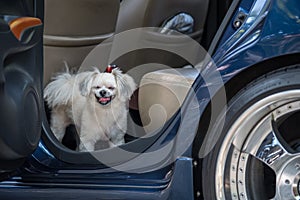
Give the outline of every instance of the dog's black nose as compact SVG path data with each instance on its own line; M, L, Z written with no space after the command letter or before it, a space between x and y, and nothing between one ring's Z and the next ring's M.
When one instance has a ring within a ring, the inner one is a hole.
M106 97L104 96L108 93L104 90L102 90L99 92L102 97Z

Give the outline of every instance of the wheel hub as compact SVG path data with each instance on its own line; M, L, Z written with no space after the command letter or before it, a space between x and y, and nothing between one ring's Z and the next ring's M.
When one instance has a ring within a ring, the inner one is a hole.
M300 200L300 156L297 156L297 157L288 162L286 166L283 170L279 177L277 186L277 190L282 198L289 199L295 199Z

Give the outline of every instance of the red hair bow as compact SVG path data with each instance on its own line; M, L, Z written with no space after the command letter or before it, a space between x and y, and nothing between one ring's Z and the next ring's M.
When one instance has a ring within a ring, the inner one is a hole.
M106 73L110 73L115 69L119 67L116 65L108 65L105 71Z

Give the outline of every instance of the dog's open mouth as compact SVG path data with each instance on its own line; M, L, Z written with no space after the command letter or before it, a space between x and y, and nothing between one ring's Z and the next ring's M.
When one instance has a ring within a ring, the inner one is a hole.
M106 105L110 103L112 101L113 97L112 96L108 97L97 97L96 95L97 102L101 104L102 105Z

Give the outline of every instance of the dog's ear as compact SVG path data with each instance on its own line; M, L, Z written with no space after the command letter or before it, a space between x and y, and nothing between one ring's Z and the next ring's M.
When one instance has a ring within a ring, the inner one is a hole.
M126 74L123 74L121 70L117 68L113 70L112 73L116 78L118 92L119 94L119 98L123 101L129 100L131 96L135 90L136 88L136 84L133 78L130 76Z
M82 80L79 84L79 89L82 96L87 96L89 95L91 91L92 83L95 77L98 73L100 73L99 71L95 69L93 72L86 72L88 73L84 76L83 81Z

